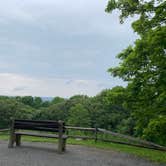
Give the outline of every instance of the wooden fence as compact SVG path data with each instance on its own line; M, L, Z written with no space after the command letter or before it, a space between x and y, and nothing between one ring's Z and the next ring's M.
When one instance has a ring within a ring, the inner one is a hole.
M115 143L140 147L152 149L164 151L166 151L166 147L160 145L147 141L137 138L121 134L110 131L104 129L98 128L88 128L78 127L66 126L67 134L69 137L70 138L74 138L86 140L89 139L94 140L95 142L99 141ZM77 132L73 134L72 133L71 131L80 131L84 133L79 135L78 136ZM0 129L0 133L1 132L9 131L9 129ZM111 136L111 138L103 138L103 134L104 135L106 134L109 136L107 137ZM90 134L88 135L87 136L87 131ZM126 140L128 141L125 141Z
M90 139L97 141L109 142L121 144L129 145L133 146L146 148L159 150L166 151L166 147L153 143L148 141L142 140L141 139L129 136L117 133L103 129L99 128L88 128L76 127L66 126L67 130L67 133L70 138ZM92 133L91 136L87 136L73 135L70 134L69 130L86 131L88 131ZM104 134L106 134L115 137L119 138L122 140L110 139L108 138L106 139L98 136ZM123 139L127 140L129 141L123 141Z

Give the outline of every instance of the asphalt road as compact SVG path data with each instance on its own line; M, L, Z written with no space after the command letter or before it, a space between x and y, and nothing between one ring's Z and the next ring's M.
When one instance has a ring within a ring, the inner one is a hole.
M16 147L12 149L8 149L7 146L7 142L3 141L0 141L0 166L157 166L157 164L149 162L149 161L135 157L135 156L117 152L109 150L104 150L93 148L86 147L82 146L72 145L67 145L67 150L66 152L62 154L58 154L57 151L57 146L56 144L46 143L25 143L20 147Z

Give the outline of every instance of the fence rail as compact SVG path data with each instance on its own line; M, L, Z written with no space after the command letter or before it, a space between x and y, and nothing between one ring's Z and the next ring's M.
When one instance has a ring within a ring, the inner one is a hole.
M9 129L0 129L0 133L1 132L9 131Z
M97 129L93 128L87 128L79 127L65 126L67 130L68 129L78 130L87 131L95 131Z

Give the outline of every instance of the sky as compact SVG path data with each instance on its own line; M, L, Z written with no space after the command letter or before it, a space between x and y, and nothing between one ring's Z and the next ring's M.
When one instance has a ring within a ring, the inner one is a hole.
M129 45L133 44L137 36L136 35L131 28L132 19L128 19L122 26L119 22L117 11L109 14L104 11L107 4L107 0L71 0L69 1L63 0L6 0L0 2L0 87L0 95L19 96L31 95L34 96L55 96L68 97L79 94L94 96L104 89L107 89L119 85L125 86L127 84L118 78L114 78L106 71L111 67L117 66L119 61L115 56Z

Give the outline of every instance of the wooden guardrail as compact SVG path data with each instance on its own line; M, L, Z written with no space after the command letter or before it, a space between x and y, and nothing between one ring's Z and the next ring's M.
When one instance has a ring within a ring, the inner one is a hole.
M110 142L112 142L122 144L130 145L140 147L148 148L153 149L166 151L166 147L160 145L147 141L137 138L121 134L110 131L104 129L98 128L98 131L101 132L112 135L113 136L115 136L121 138L126 139L130 141L137 142L137 143L128 142L120 141L111 140ZM107 141L109 142L109 140L104 140Z
M134 146L139 147L147 148L152 149L164 151L166 151L166 147L164 146L159 145L152 142L151 142L137 138L129 136L122 134L117 133L107 130L99 128L87 128L81 127L65 126L66 127L67 135L70 137L68 138L72 138L85 139L83 140L90 139L95 140L95 142L98 141L109 142L121 144ZM99 135L100 134L106 134L123 139L127 139L129 142L119 140L108 139L108 138L106 139L98 137ZM87 132L91 132L90 136L84 135L72 135L69 130L73 130ZM0 133L1 132L9 131L9 129L0 129Z
M66 126L67 132L68 130L68 135L70 138L74 138L89 139L94 139L95 141L99 140L100 141L116 143L121 144L129 145L133 146L146 148L159 150L166 151L166 147L160 145L147 141L137 138L121 134L110 131L104 129L98 128L90 128L76 127ZM93 133L92 136L82 136L74 135L70 135L69 130L76 130L85 131L89 131ZM124 139L126 139L130 142L121 141L120 139L120 141L109 139L99 138L98 136L99 132L101 134L107 134L116 137Z

